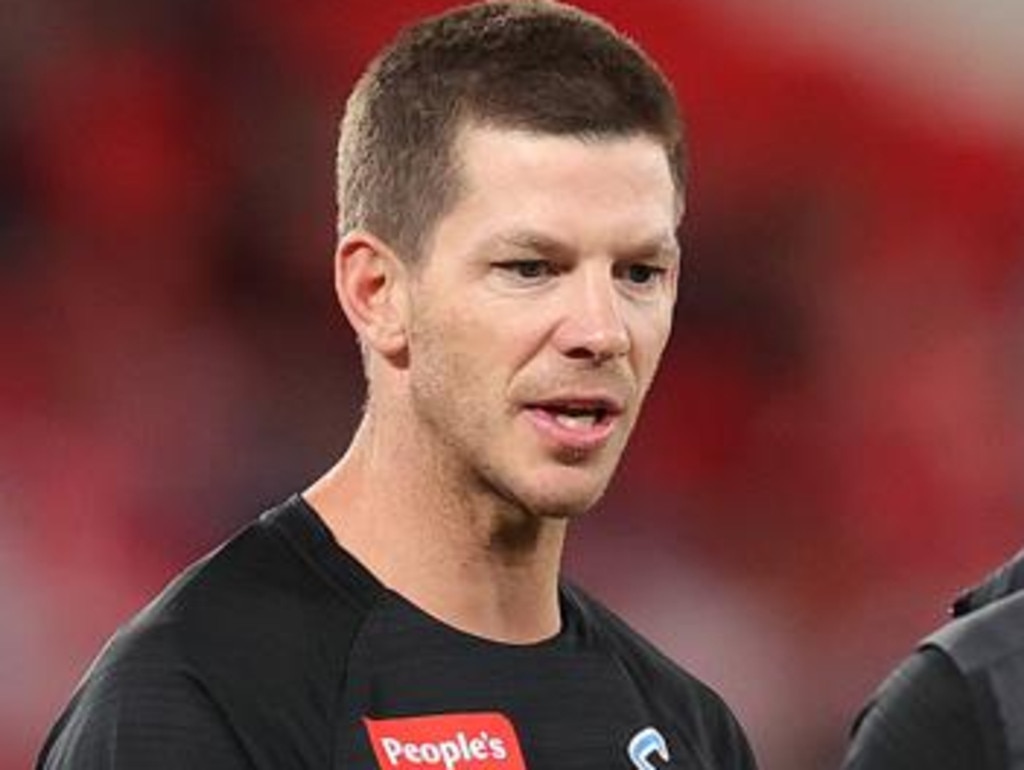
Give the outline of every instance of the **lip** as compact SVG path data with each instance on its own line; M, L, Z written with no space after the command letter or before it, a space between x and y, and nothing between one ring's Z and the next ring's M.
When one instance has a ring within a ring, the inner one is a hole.
M606 443L614 432L624 408L620 400L603 395L593 396L567 395L530 403L524 406L524 413L536 430L546 439L559 448L579 452L590 452L598 449ZM603 413L600 419L591 425L566 426L555 417L558 410L568 408L583 410L599 410Z

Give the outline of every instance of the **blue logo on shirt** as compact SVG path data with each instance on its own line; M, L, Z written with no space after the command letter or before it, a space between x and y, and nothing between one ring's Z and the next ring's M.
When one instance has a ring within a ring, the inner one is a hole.
M667 743L663 735L653 727L646 727L635 734L628 745L628 754L634 766L640 770L657 770L656 766L651 762L651 757L656 754L664 763L669 761L669 753Z

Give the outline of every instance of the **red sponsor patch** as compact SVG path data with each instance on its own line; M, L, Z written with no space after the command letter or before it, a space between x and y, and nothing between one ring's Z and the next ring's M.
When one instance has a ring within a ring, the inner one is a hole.
M527 770L513 725L504 715L494 712L449 714L388 719L363 718L380 768L386 770Z

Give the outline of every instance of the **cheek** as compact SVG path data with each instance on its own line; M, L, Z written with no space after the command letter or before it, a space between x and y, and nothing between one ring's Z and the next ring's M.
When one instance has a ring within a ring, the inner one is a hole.
M445 347L447 356L459 358L463 367L474 372L475 377L500 386L501 381L513 378L517 372L529 366L543 348L553 324L551 311L539 303L535 304L479 301L475 303L473 312L454 313L438 325L438 332Z
M458 314L433 313L421 315L413 320L410 331L410 376L413 388L423 394L447 401L451 408L460 407L468 409L487 392L489 382L497 372L493 352L495 345L491 335L477 323Z
M638 376L646 383L652 379L661 357L667 345L671 330L671 318L663 319L657 319L645 318L633 327L633 356L634 364Z

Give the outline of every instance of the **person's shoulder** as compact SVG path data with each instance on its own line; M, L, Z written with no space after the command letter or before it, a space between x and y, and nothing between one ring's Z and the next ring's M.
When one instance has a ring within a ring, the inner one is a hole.
M673 660L611 609L577 586L565 585L562 589L584 619L585 633L594 635L599 646L612 657L656 708L670 714L701 747L701 751L712 759L716 768L752 768L756 766L745 733L729 706L715 690Z
M665 687L683 692L689 696L717 704L722 702L720 697L708 686L669 657L613 610L578 586L566 585L564 590L584 619L588 632L595 634L600 638L600 644L636 677L657 683L658 690Z
M995 767L979 716L979 704L964 673L946 653L937 647L925 646L905 659L881 684L856 721L844 765L845 770L892 770L903 768L929 767L938 770L980 770L985 767Z
M993 666L1006 666L1009 661L1021 669L1024 677L1024 640L1018 630L1024 625L1024 590L1018 589L964 612L927 637L921 645L943 649L967 674Z
M380 588L370 575L337 547L320 521L297 497L250 523L221 546L182 572L147 606L116 632L89 670L62 721L66 725L105 724L210 724L213 719L227 722L237 739L254 746L321 752L332 736L330 707L345 673L346 652L378 597ZM117 704L133 703L131 721L125 722ZM294 755L276 757L274 761L295 762Z
M231 668L243 665L249 657L259 666L271 657L288 657L299 647L314 646L322 637L329 636L333 647L339 634L352 633L377 597L378 585L354 560L348 565L326 531L317 531L318 524L299 498L293 498L248 525L216 549L183 571L117 635L121 647L145 647L150 644L182 656L186 662L202 666L209 657Z

